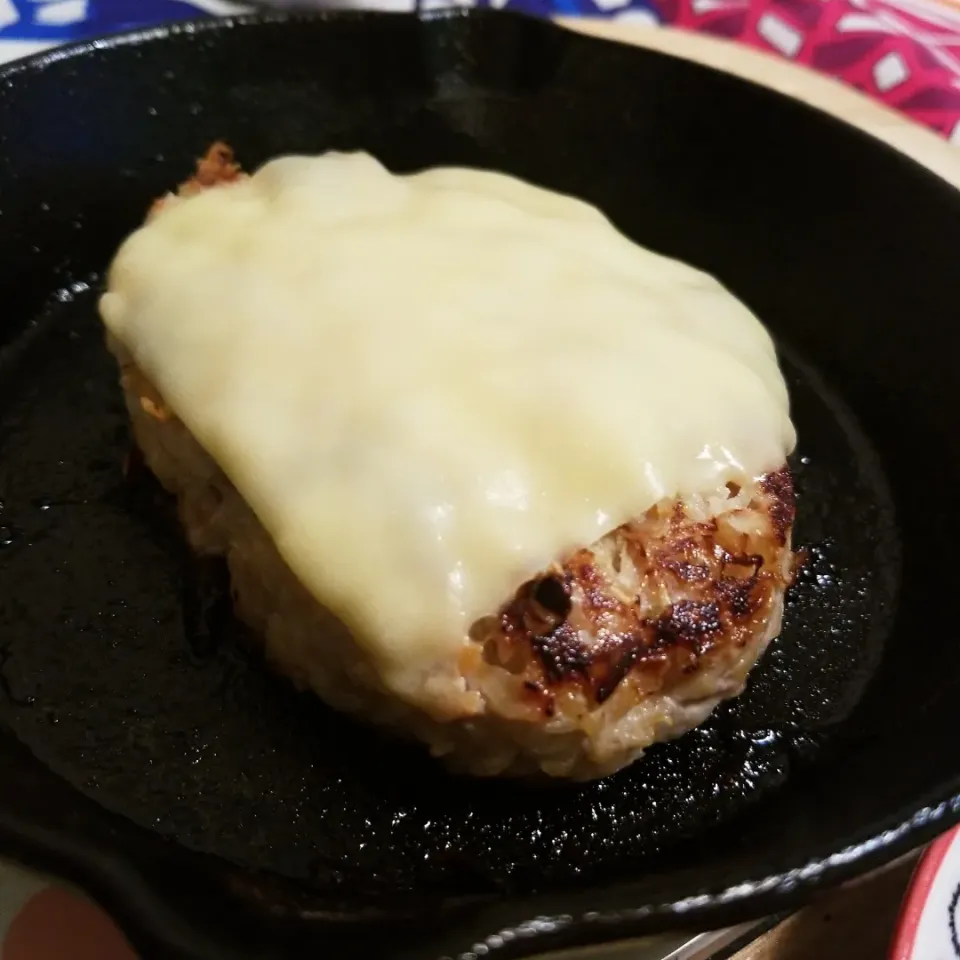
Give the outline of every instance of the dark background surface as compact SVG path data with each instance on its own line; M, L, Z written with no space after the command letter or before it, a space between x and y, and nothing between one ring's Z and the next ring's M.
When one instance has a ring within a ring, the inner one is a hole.
M960 715L960 653L955 623L958 456L954 391L959 283L950 252L960 249L960 202L950 187L847 127L761 89L663 55L601 44L510 15L474 14L430 20L357 14L310 21L208 24L0 73L0 339L0 724L0 837L7 849L80 878L113 908L146 956L286 956L319 943L329 956L433 957L464 954L479 940L501 956L521 956L534 943L576 942L677 923L714 924L775 909L815 887L905 848L956 818L960 771L952 743ZM444 162L498 168L595 201L634 239L715 273L765 320L781 344L799 432L797 541L812 558L791 598L786 630L756 671L748 693L683 740L654 749L642 763L598 785L541 787L452 779L412 747L400 747L335 716L266 672L223 607L216 572L189 565L146 480L124 484L118 466L129 446L113 370L94 318L96 280L119 241L215 138L228 139L249 168L279 152L366 148L398 171Z

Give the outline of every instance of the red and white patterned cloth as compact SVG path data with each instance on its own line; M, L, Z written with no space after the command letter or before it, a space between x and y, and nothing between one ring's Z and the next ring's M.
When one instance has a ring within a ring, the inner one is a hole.
M402 10L448 6L505 8L537 15L562 14L627 20L651 25L664 24L728 38L798 62L850 84L960 144L960 0L418 0L334 0L337 7ZM158 20L238 12L249 8L231 0L0 0L0 62L68 41L126 28L152 24Z
M955 142L960 143L960 7L936 0L658 0L665 21L679 27L733 39L768 52L773 52L839 79L905 113Z

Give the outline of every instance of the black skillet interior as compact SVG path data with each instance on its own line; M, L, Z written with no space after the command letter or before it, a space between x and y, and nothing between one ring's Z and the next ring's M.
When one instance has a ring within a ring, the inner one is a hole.
M960 448L955 425L960 198L945 184L860 133L762 89L665 56L601 43L510 14L474 13L429 19L357 14L189 25L41 59L0 73L0 583L0 838L4 850L77 879L110 906L146 957L234 958L314 955L429 960L442 956L523 955L545 946L596 941L672 925L715 925L775 910L926 839L960 814L960 765L953 745L960 718L960 650L954 625ZM495 167L595 201L634 239L716 273L767 322L780 343L798 426L799 542L811 555L789 606L787 627L741 697L699 730L608 781L579 787L454 780L426 758L337 717L266 672L225 607L221 571L189 564L148 477L120 475L130 441L94 311L97 280L117 243L216 137L229 140L249 167L281 152L365 148L400 170L441 163Z

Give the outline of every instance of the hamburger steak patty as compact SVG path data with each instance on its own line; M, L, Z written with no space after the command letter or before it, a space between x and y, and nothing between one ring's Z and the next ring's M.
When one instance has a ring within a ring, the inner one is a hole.
M170 409L121 344L110 342L122 370L122 381L135 437L149 467L178 499L182 523L195 551L226 556L236 612L263 637L267 658L299 687L312 689L333 706L418 737L454 768L481 775L532 774L586 778L605 775L635 760L650 744L679 736L704 720L719 702L742 692L751 667L780 629L785 591L794 578L796 559L790 545L795 506L792 479L787 465L741 485L730 483L721 496L668 498L528 580L501 607L473 623L455 662L440 662L404 690L386 684L371 657L298 581L234 486ZM180 191L183 196L243 177L228 147L216 144Z

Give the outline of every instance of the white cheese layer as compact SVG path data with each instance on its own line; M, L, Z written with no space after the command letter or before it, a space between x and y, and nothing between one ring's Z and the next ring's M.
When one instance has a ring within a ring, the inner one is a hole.
M666 496L713 492L781 466L795 441L786 392L769 335L750 312L708 275L630 243L594 207L499 174L455 168L396 177L366 154L275 159L247 179L169 203L126 241L115 260L100 307L104 321L249 503L302 583L343 621L386 670L444 659L460 647L473 620L496 610L524 580L576 547L589 544Z

